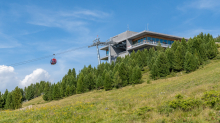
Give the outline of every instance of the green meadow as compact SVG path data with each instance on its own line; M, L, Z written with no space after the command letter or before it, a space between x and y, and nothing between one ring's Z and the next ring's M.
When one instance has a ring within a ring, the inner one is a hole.
M150 80L149 75L148 68L144 68L142 80L144 83L133 86L129 86L119 89L114 89L109 91L97 90L81 94L77 94L60 100L47 102L42 99L42 97L38 97L30 101L23 103L21 107L25 107L32 105L32 109L20 110L6 110L0 112L0 122L4 123L17 122L35 122L39 123L54 122L93 123L100 122L119 123L126 122L130 123L153 122L157 123L174 122L196 122L200 123L205 122L213 122L215 123L220 121L220 113L218 108L213 108L209 106L203 105L193 108L187 111L185 111L180 108L173 109L167 105L169 102L175 100L175 96L179 94L183 96L183 99L196 99L201 100L205 92L214 90L219 92L220 88L220 60L217 59L213 60L207 61L206 65L202 66L197 70L188 74L184 72L174 73L165 78L157 80Z

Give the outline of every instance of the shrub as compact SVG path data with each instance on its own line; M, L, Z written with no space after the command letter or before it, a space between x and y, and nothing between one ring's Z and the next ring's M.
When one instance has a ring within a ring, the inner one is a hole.
M178 99L183 99L183 96L181 94L177 94L175 97Z
M140 115L138 116L145 114L147 112L149 112L153 110L153 108L146 106L145 107L139 108L137 111L137 115Z
M220 96L218 92L214 91L207 91L209 92L205 92L202 98L202 100L204 100L206 105L213 107L217 104L219 103L220 99L219 98Z
M177 95L176 96L177 99L174 100L169 102L169 106L174 109L178 109L177 108L184 110L182 111L189 111L195 108L200 106L202 103L202 101L197 99L191 99L193 98L186 99L184 100L182 95L179 94Z
M158 112L161 114L165 114L169 115L169 113L172 113L174 109L172 108L167 104L160 106L157 107Z

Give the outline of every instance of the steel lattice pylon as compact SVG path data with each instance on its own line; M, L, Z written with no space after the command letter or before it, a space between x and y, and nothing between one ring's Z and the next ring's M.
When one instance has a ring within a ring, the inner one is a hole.
M98 62L98 64L101 64L100 56L99 51L98 45L99 46L109 45L109 55L108 58L110 64L111 62L111 53L110 49L111 49L110 45L113 44L117 44L117 43L112 41L111 38L105 42L100 42L100 39L99 41L100 38L96 38L93 42L93 44L87 47L89 48L95 46L96 46L97 50Z

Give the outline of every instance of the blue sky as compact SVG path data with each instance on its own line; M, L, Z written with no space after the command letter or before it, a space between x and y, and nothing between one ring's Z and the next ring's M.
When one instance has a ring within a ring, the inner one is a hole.
M15 67L5 66L15 63L37 58L79 47L91 45L97 34L102 42L114 36L127 30L129 24L129 30L139 32L145 30L147 23L149 31L151 31L173 35L189 38L195 36L201 32L210 33L215 37L220 33L220 0L186 0L182 1L170 0L169 1L161 0L152 1L134 0L80 0L63 1L55 0L40 0L34 1L22 0L16 1L8 0L6 1L0 1L0 87L0 91L4 92L7 87L10 91L16 87L16 86L23 87L41 80L56 82L62 79L69 69L75 68L77 72L85 65L97 66L98 62L97 59L96 48L86 48L63 54L56 57L58 61L57 65L53 66L49 63L51 58L47 58L42 60ZM101 51L101 56L105 55L105 51Z

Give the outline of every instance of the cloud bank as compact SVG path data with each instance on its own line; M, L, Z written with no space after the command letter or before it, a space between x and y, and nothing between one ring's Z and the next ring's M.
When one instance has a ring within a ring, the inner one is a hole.
M16 86L20 86L18 87L22 88L26 87L34 83L42 81L51 81L49 73L46 70L39 68L35 70L30 74L25 76L23 80L21 80L17 77L17 73L15 72L14 68L10 66L0 65L0 90L3 94L7 88L9 91L13 90Z
M7 89L10 91L11 90L16 87L13 85L18 85L19 83L19 81L17 77L16 78L16 73L14 72L14 68L10 66L0 65L0 91L3 92Z
M42 81L49 81L50 80L50 76L48 72L40 68L35 70L34 69L33 73L30 74L25 76L25 78L21 81L20 82L20 83L22 87L29 86L30 84Z

